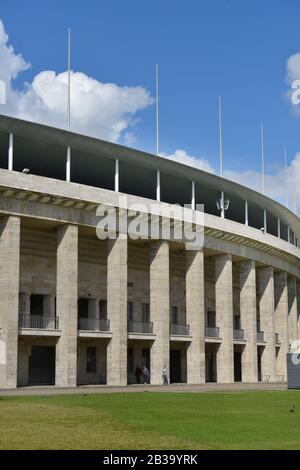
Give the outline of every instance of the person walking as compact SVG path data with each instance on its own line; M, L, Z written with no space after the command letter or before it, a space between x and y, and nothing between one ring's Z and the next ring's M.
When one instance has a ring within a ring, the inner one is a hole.
M166 365L164 365L162 371L163 386L164 385L168 385L169 381L168 383L168 371L166 367Z
M149 384L150 382L150 375L149 370L145 365L143 368L143 372L144 384Z

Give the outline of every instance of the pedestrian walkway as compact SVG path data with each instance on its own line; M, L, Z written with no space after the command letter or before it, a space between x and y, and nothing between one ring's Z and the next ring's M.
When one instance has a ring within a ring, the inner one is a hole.
M0 390L0 396L36 396L72 394L128 393L155 392L194 393L217 392L224 392L264 390L286 390L288 386L284 383L270 383L248 384L244 383L224 384L208 383L206 384L197 385L181 384L171 384L167 386L140 385L118 386L94 385L89 385L70 388L64 388L51 386L25 387L13 389Z

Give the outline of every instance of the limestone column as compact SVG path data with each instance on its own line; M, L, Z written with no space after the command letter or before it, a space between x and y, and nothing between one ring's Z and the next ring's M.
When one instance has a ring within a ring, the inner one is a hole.
M150 363L151 383L156 385L162 383L162 377L161 370L165 364L170 373L170 342L169 319L170 300L169 299L169 245L167 241L161 241L151 244L150 251L150 317L153 324L153 331L156 336L153 344L151 348L151 359Z
M187 383L196 384L205 383L205 338L204 334L205 328L205 311L204 288L204 256L203 251L187 250L185 254L186 260L186 321L190 326L190 330L192 337L192 341L188 347L187 352Z
M296 288L297 306L297 339L300 340L300 282L298 279L296 282Z
M19 281L20 259L20 218L12 216L1 219L0 225L0 388L16 388L17 384L17 368L18 346L18 325L19 303Z
M217 353L217 383L230 383L234 382L234 368L233 355L234 351L233 346L233 293L232 270L232 259L231 255L226 254L215 257L215 289L216 311L217 326L220 328L220 334L222 341Z
M245 335L246 344L242 354L242 381L248 383L258 382L257 351L257 340L256 295L256 268L255 261L248 260L240 263L240 310L241 320Z
M76 386L77 376L77 311L78 289L78 227L74 225L64 225L57 228L57 268L56 291L56 310L59 321L59 327L61 331L61 335L57 343L56 350L56 386L67 387Z
M107 348L107 385L127 385L127 340L128 336L127 329L127 270L127 259L128 255L127 240L126 234L119 234L115 240L108 240L107 275L107 304L108 318L110 321L110 328L113 334Z
M274 308L274 276L272 267L265 267L257 269L257 277L259 301L260 323L260 327L264 334L264 339L266 343L262 356L261 366L262 364L262 375L266 376L270 376L270 380L271 382L275 380L275 332L274 325L275 327Z
M292 344L293 342L297 341L298 337L297 330L297 285L296 278L290 277L288 280L288 344Z
M286 272L277 272L274 276L275 302L275 333L279 333L280 347L277 352L276 363L276 376L285 376L286 380L286 355L288 351L288 297L287 274Z

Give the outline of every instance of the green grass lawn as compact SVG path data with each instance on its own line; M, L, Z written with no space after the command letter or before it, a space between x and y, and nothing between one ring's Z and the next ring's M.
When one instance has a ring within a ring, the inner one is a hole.
M205 393L158 393L154 392L113 394L83 395L61 395L45 397L4 397L0 399L0 449L238 449L300 449L300 391L254 391L253 392ZM296 412L290 413L290 404L295 404Z

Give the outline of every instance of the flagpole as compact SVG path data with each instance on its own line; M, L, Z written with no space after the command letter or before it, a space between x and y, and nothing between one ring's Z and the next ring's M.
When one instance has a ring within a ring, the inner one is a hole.
M264 128L263 123L260 124L261 136L261 156L262 174L262 190L263 196L265 193L265 167L264 148Z
M68 34L68 90L67 109L67 126L69 132L71 129L71 32L69 27Z
M159 154L159 73L158 64L156 64L156 151L157 157Z
M67 129L70 133L71 127L71 32L69 27L68 34L68 76L67 97ZM67 148L66 170L66 181L71 181L71 148L69 145Z
M288 147L284 146L284 160L285 178L285 206L288 207L288 189L287 172L287 148Z
M218 105L219 113L219 146L220 164L220 175L222 178L223 174L223 151L222 132L222 108L221 97L220 95L218 101L219 107Z

